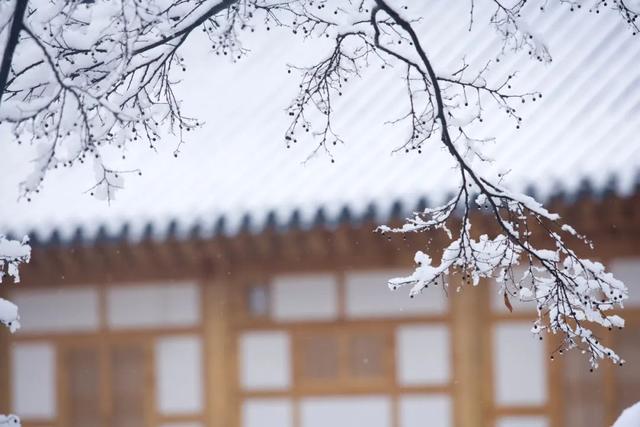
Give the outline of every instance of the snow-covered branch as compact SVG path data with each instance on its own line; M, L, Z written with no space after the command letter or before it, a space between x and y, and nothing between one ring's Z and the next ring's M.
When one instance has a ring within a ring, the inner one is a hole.
M432 106L432 122L440 129L440 139L456 162L460 176L459 189L455 197L445 205L419 213L400 228L380 227L380 232L429 232L444 228L451 242L444 250L439 264L433 264L431 258L422 252L416 254L417 269L411 276L390 280L390 286L394 289L403 285L412 285L411 296L415 295L431 284L441 281L444 286L448 286L448 276L458 272L467 284L478 284L480 278L496 278L506 303L510 308L509 295L536 304L538 317L531 331L538 335L546 331L564 334L563 344L555 351L561 354L567 350L578 347L588 354L592 368L597 367L599 359L608 358L615 363L622 364L623 360L611 349L605 346L592 331L590 324L595 323L610 329L625 325L621 317L606 313L627 299L627 287L606 271L602 264L578 257L564 241L565 236L576 237L591 245L584 237L578 235L572 227L561 223L559 216L548 211L530 197L511 192L500 184L501 176L494 179L482 176L473 165L473 157L485 161L474 140L468 137L461 124L456 123L455 106L447 102L445 83L489 92L496 103L519 121L508 101L512 97L499 93L506 83L495 89L486 89L483 82L475 85L477 78L471 83L439 77L436 73L411 24L383 0L376 0L378 8L386 13L408 34L422 67L416 67L414 60L395 53L397 59L416 69L431 90L422 92L430 99L425 102ZM471 210L475 207L485 208L495 221L500 232L494 237L483 235L476 239L471 234ZM461 219L458 230L453 234L447 225L459 211ZM541 230L536 240L546 240L542 246L536 246L532 238L532 228ZM526 272L521 275L516 274L522 263ZM514 97L539 96L530 94ZM481 109L476 118L481 119Z
M516 111L519 104L542 97L541 93L516 93L511 84L515 71L503 81L492 85L486 77L491 64L486 64L473 74L466 63L449 75L436 72L410 20L384 0L374 0L356 11L369 17L353 16L351 26L341 24L335 38L335 44L327 57L313 66L301 69L300 92L289 108L292 123L285 137L288 146L310 133L317 143L314 153L321 148L331 155L331 145L342 141L331 126L334 111L332 99L341 95L350 79L359 77L362 69L377 61L382 68L399 64L404 67L408 109L406 114L390 123L409 127L408 139L399 149L421 151L423 144L438 138L456 162L460 185L455 196L442 206L419 213L400 228L379 227L382 233L433 232L444 229L450 241L438 263L428 255L419 251L414 258L418 266L411 276L390 280L392 290L410 284L412 298L429 285L440 283L447 287L451 275L458 273L466 284L478 284L481 278L496 278L508 307L510 298L518 298L536 305L539 319L532 325L532 332L539 336L545 332L560 333L564 338L557 354L576 347L587 353L593 368L603 357L620 364L624 361L592 332L591 325L595 323L610 329L623 327L625 321L609 312L627 299L627 289L598 263L578 256L565 242L567 238L591 246L590 242L530 197L509 191L502 183L504 176L489 177L482 175L476 165L489 160L482 150L482 143L489 139L472 137L467 129L472 124L483 121L483 103L491 102L513 120L514 126L520 127L522 119ZM517 11L500 6L490 20L505 39L505 45L515 49L532 48L539 60L552 60L546 49L522 28L519 17L522 1ZM472 234L471 214L474 209L484 210L494 219L499 232L494 236ZM322 18L316 17L332 28L332 15Z
M0 415L0 427L20 427L21 425L20 418L15 415Z
M11 276L16 283L20 281L19 269L18 268L21 263L28 263L30 259L30 247L28 244L28 238L26 237L21 241L7 239L4 235L0 235L0 268L0 282L2 282L5 276Z
M28 238L26 237L21 241L7 239L5 236L0 235L0 283L2 283L5 277L12 277L14 283L20 282L19 268L20 264L29 262L31 253L31 249L28 243ZM0 322L14 332L19 328L19 318L17 306L11 302L4 299L0 298Z
M14 283L20 282L19 268L20 264L29 262L31 254L31 248L28 243L28 236L21 241L7 239L4 235L0 235L0 285L6 277L12 277ZM18 309L18 307L10 301L0 298L0 323L7 327L13 333L20 327ZM15 415L0 415L0 427L21 427L20 419Z
M510 299L514 298L536 305L538 317L531 331L541 337L545 331L564 335L563 343L554 353L561 353L573 348L580 348L588 354L592 367L596 367L600 359L607 358L620 365L624 361L613 350L603 345L590 326L595 323L609 329L624 327L623 319L609 312L616 307L622 307L628 289L599 263L579 257L565 242L565 238L582 240L587 246L591 244L568 225L561 223L558 215L548 212L531 198L516 195L496 185L482 186L461 184L458 195L444 206L419 212L400 228L379 227L381 233L432 232L442 228L448 234L450 241L437 264L423 252L417 252L415 259L418 268L409 276L390 280L389 285L394 290L402 286L411 285L410 295L414 297L431 285L441 285L446 288L456 274L461 285L478 285L481 278L496 280L507 307L511 307ZM471 212L475 209L489 211L501 228L493 238L485 234L476 237L472 235Z

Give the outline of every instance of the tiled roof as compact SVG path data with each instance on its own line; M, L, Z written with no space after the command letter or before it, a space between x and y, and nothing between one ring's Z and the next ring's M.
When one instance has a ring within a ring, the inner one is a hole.
M296 92L297 80L285 64L305 65L326 54L327 41L305 41L282 31L247 33L246 47L253 51L236 65L208 53L206 43L196 37L185 55L189 66L179 90L187 112L206 121L204 128L193 133L177 159L173 157L174 141L167 138L159 152L134 148L128 153L127 165L143 169L143 176L128 176L125 188L110 205L83 193L93 182L93 169L56 170L33 201L18 200L18 183L24 178L33 152L4 140L0 157L0 231L19 235L34 231L46 241L54 231L60 240L71 240L80 229L84 239L125 236L134 240L146 233L161 239L167 232L186 236L193 229L207 236L218 231L232 234L242 226L258 231L266 224L312 226L316 221L333 222L374 216L377 221L384 221L394 209L401 215L421 204L439 204L454 187L456 175L452 170L453 164L436 140L430 143L422 153L392 153L405 135L405 129L384 123L397 117L407 105L398 69L370 69L361 80L351 82L337 106L341 114L334 127L347 143L334 149L335 164L323 152L302 164L314 146L306 142L287 150L282 137L289 122L284 110ZM640 42L615 13L570 12L568 7L550 3L544 13L534 8L529 25L547 42L554 59L550 65L530 60L527 52L507 53L494 67L492 76L496 79L516 69L519 73L512 85L524 92L538 90L545 94L539 102L525 104L521 112L525 119L520 130L504 119L504 113L489 111L477 135L497 137L485 150L496 160L488 168L511 169L505 181L514 189L535 192L542 200L559 191L573 195L586 185L597 193L610 188L624 195L634 190L640 167ZM408 13L425 18L417 25L425 47L439 70L455 69L465 56L467 63L480 64L497 57L501 45L498 35L481 20L489 12L477 1L474 31L468 32L468 2L432 0L411 7Z

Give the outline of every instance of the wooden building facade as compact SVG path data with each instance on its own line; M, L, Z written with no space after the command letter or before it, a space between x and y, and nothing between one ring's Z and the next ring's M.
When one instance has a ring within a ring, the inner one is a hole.
M569 222L595 240L596 250L591 256L606 263L631 288L631 298L623 313L628 327L604 336L629 362L622 368L605 363L593 374L578 351L550 361L555 339L547 336L541 343L529 332L533 315L531 307L515 305L513 313L507 311L491 282L457 293L453 283L448 292L434 288L412 300L404 290L390 292L385 280L410 271L413 251L423 245L419 237L387 239L371 232L375 224L366 218L351 219L347 212L339 223L331 225L319 221L307 229L296 225L295 217L286 227L265 226L264 230L201 238L195 229L189 238L144 239L131 243L124 233L85 242L79 232L74 241L58 242L56 236L34 243L33 261L23 269L23 282L17 286L3 286L4 295L20 306L22 328L14 335L1 331L0 412L17 412L28 427L350 427L597 427L609 425L622 408L640 399L640 293L636 291L640 265L640 192L629 196L582 197L572 202L552 204Z

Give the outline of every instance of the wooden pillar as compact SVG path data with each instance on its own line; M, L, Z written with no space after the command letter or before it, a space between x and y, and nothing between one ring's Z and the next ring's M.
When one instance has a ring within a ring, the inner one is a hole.
M5 326L0 325L0 414L9 414L11 409L11 402L10 389L11 385L10 378L10 349L10 336L11 334ZM8 289L9 284L3 282L0 286L4 288L0 290L0 298L7 299Z
M482 282L478 287L466 286L458 293L452 288L450 293L452 301L452 323L454 378L455 415L454 420L456 427L481 427L485 426L486 416L483 407L486 398L484 385L485 377L483 370L485 354L483 340L485 336L484 329L487 325L485 318L487 301L486 284Z
M203 290L204 304L205 363L206 381L206 426L211 427L229 427L234 425L234 410L232 380L232 337L230 331L230 318L232 311L230 305L230 283L219 279L211 279L206 282Z
M10 372L10 348L9 331L4 326L0 326L3 330L0 330L0 414L6 414L10 413L10 378L9 380Z

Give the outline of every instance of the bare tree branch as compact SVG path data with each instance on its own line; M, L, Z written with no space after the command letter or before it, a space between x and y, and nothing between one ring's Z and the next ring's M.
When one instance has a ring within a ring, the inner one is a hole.
M13 57L22 28L22 22L27 6L28 0L16 0L15 7L11 21L11 26L9 30L9 34L0 65L0 94L3 94L7 85L7 81L11 67ZM2 103L2 96L0 96L0 107Z

